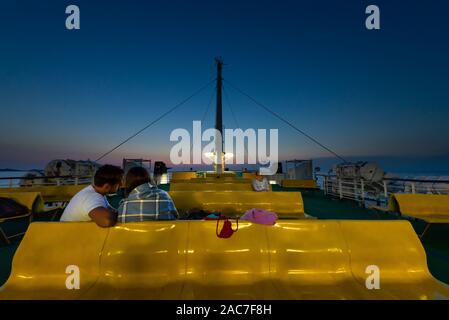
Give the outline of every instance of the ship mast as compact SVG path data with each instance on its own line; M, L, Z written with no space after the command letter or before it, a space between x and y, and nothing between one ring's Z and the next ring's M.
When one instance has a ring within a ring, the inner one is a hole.
M224 173L224 164L223 140L222 105L222 80L223 82L222 73L222 69L224 64L222 58L217 57L215 60L217 67L217 84L216 88L217 92L216 97L216 115L215 128L220 134L219 136L218 133L215 140L216 146L215 151L216 149L215 173Z

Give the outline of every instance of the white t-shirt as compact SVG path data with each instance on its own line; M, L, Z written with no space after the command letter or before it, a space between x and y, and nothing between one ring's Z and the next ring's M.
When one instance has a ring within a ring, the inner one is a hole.
M72 198L62 214L60 221L89 221L93 220L89 216L89 212L96 208L101 207L109 208L109 204L106 199L106 197L96 192L92 185L91 185L81 190Z

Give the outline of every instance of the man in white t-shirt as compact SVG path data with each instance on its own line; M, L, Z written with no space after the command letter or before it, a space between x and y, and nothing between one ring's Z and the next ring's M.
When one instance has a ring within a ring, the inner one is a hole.
M117 211L110 206L105 196L108 194L116 193L121 184L123 176L123 170L118 167L110 165L104 165L97 170L95 174L93 184L81 190L72 198L62 214L60 221L94 221L99 227L110 227L116 224L117 218Z

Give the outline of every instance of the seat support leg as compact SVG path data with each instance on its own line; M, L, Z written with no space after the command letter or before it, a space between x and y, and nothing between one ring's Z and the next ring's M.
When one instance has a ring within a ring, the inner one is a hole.
M0 228L0 239L4 239L2 240L6 243L5 244L9 245L10 243L10 242L7 236L1 227Z
M421 238L419 239L423 239L424 237L428 232L431 226L430 222L429 224L428 222L425 228L419 237Z

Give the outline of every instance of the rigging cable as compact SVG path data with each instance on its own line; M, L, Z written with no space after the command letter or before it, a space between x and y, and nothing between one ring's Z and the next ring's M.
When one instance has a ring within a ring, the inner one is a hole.
M217 91L213 90L208 104L204 114L203 115L202 119L201 120L202 124L203 123L207 115L209 110L214 97L216 92Z
M238 88L228 81L224 80L228 85L241 94L245 96L251 100L257 105L264 109L264 110L268 112L294 129L295 130L309 139L338 158L345 162L347 162L343 157L339 155L335 152L321 143L317 140L302 130L298 128L290 122L281 117L280 115L271 110L248 94L244 92Z
M235 123L236 123L237 128L240 128L240 126L238 122L232 107L230 101L229 97L226 90L225 91L225 87L223 85L223 90L225 97L225 99L230 110L230 111Z
M215 95L215 90L212 90L212 93L208 103L205 111L201 119L201 125L203 125L203 123L207 115L210 108L212 102ZM190 144L190 149L192 153L193 151L193 139L191 139Z
M233 110L229 97L226 90L225 91L225 87L223 84L223 90L226 102L227 102L228 107L230 110L232 116L237 127L237 128L241 128ZM244 149L246 153L248 156L249 158L248 147L247 149L247 144L244 143Z
M97 159L94 161L96 162L102 159L117 149L121 146L129 141L150 127L175 110L203 91L210 85L214 82L215 82L215 78L203 86L192 94L170 109L164 113L147 125L129 137L113 148L107 152L105 153Z

